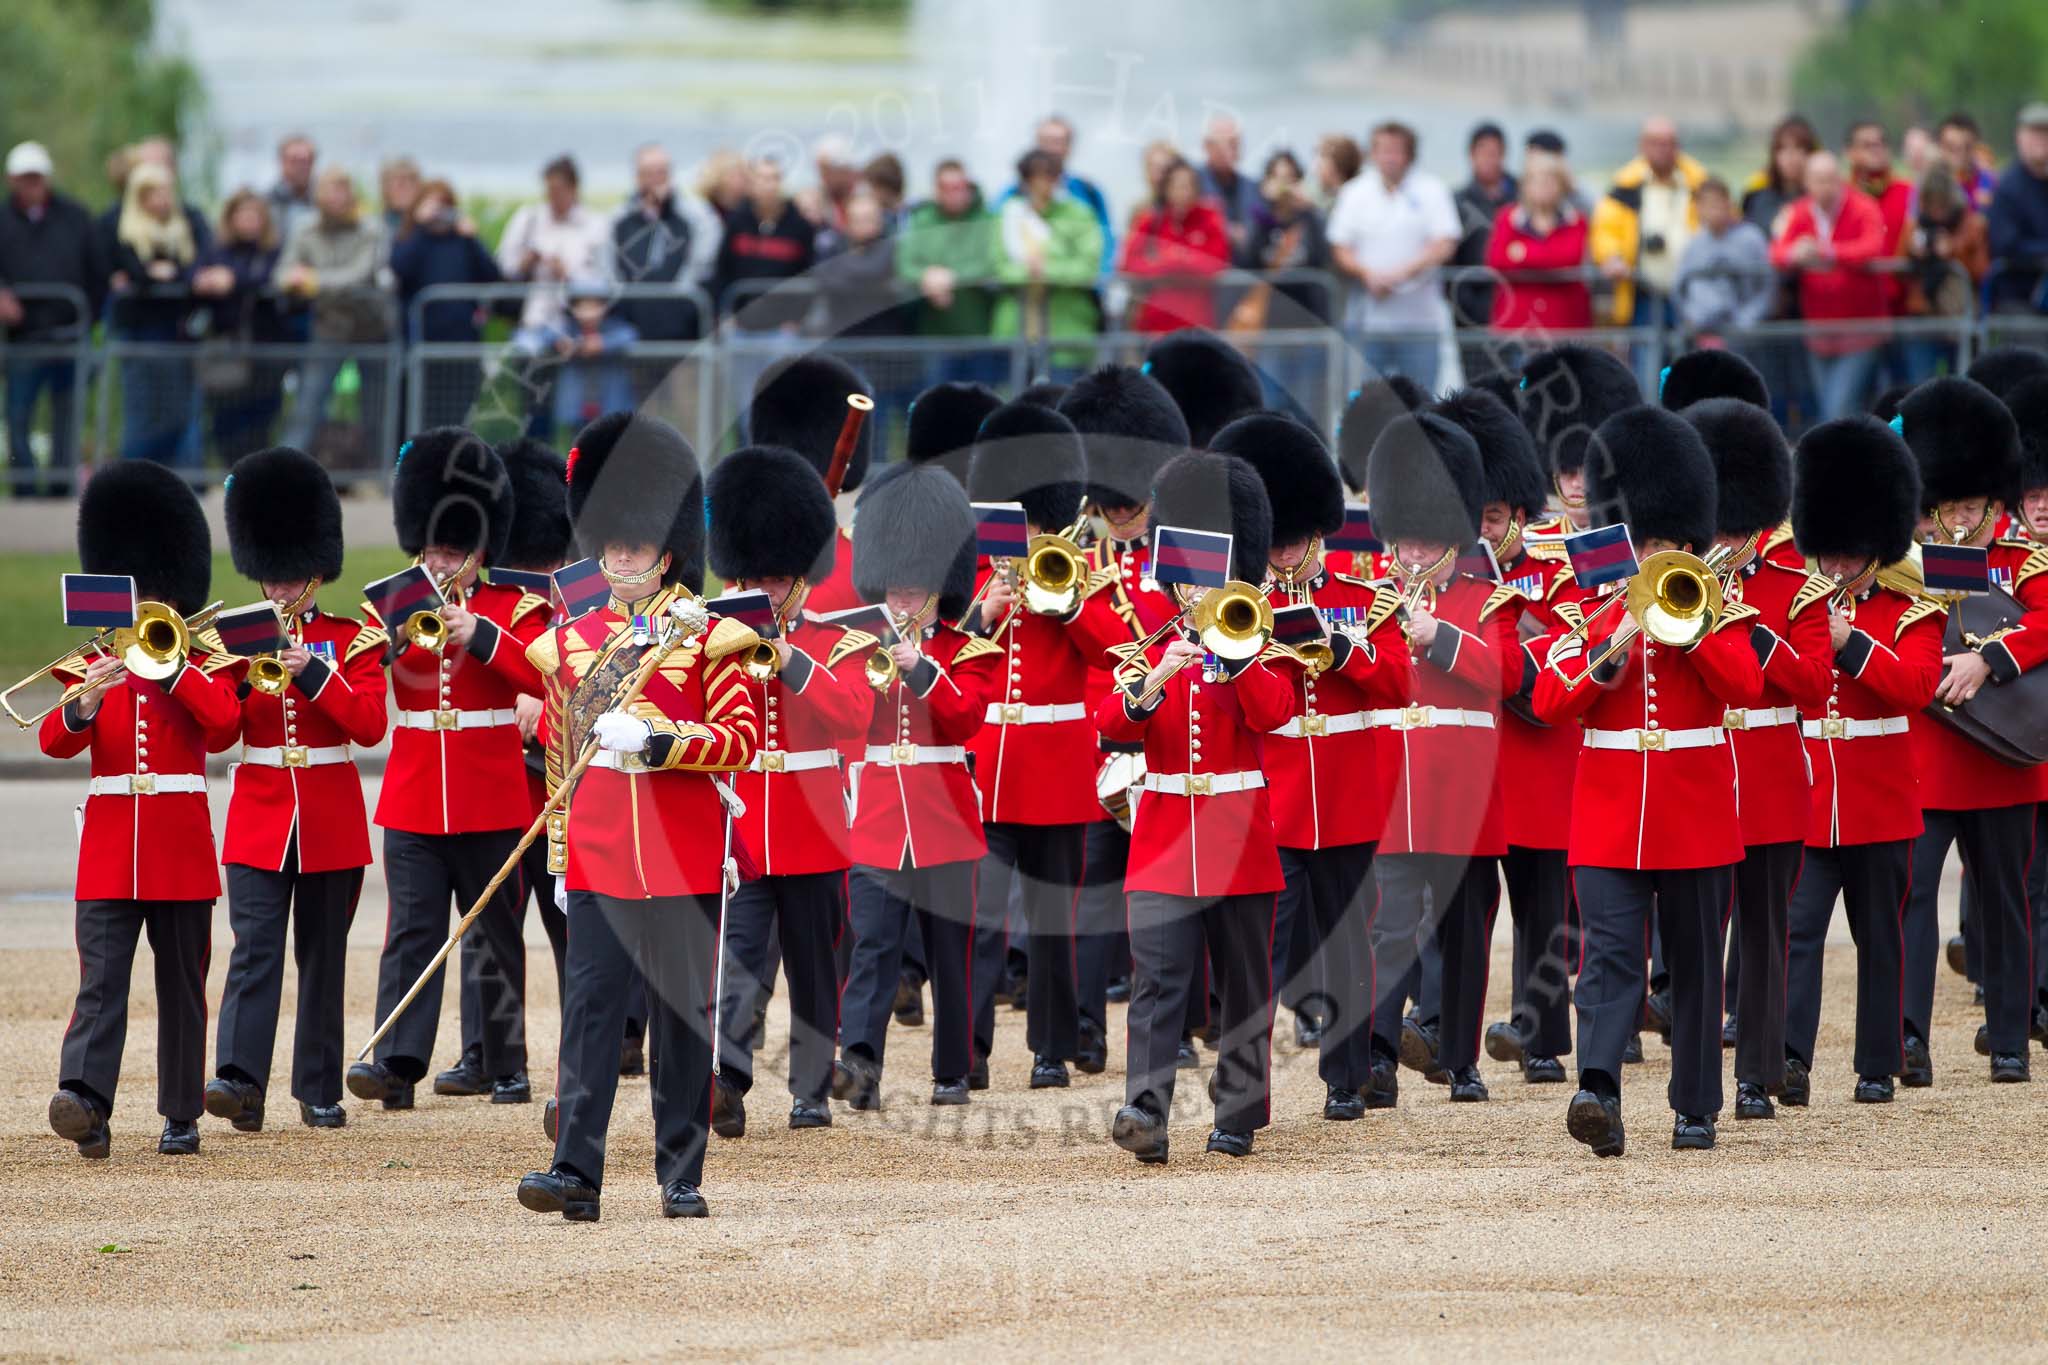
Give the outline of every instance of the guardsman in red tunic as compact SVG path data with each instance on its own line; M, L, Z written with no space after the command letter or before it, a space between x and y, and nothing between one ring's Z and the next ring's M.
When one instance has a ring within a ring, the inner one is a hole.
M1190 992L1199 988L1205 939L1222 1007L1217 1066L1210 1088L1216 1116L1206 1149L1239 1158L1251 1154L1254 1132L1270 1121L1271 958L1276 896L1283 885L1263 764L1263 738L1285 723L1294 710L1293 689L1260 659L1205 658L1204 645L1177 631L1131 662L1119 687L1096 709L1096 724L1111 740L1143 742L1147 767L1135 812L1126 885L1134 967L1125 1104L1114 1117L1111 1139L1146 1165L1165 1163L1179 1051ZM1231 535L1231 577L1248 582L1261 577L1268 562L1270 511L1258 473L1233 456L1191 452L1167 463L1150 499L1157 524Z
M1274 609L1308 606L1323 620L1328 656L1312 665L1280 657L1267 666L1287 682L1293 703L1288 718L1263 739L1263 760L1284 884L1278 900L1271 969L1281 998L1314 1022L1319 1038L1318 1072L1326 1087L1324 1118L1344 1122L1362 1117L1371 1067L1372 962L1368 929L1378 894L1371 867L1391 791L1380 779L1372 714L1405 705L1413 684L1413 666L1397 620L1398 594L1326 569L1321 538L1343 526L1344 492L1332 456L1311 429L1278 414L1256 414L1231 423L1212 442L1216 452L1241 456L1259 472L1273 512L1273 542L1264 586Z
M847 396L857 393L873 398L873 387L859 371L839 358L813 352L782 362L766 372L749 406L746 439L755 445L784 447L802 455L824 479L829 473L836 445L847 415ZM852 531L841 527L835 549L833 570L812 586L806 599L806 610L819 616L864 605L852 584ZM837 493L853 493L862 486L870 465L876 422L863 423Z
M1084 1039L1076 976L1076 914L1086 832L1103 814L1092 784L1097 764L1094 726L1084 696L1094 652L1088 634L1065 624L1083 611L1089 587L1107 587L1077 560L1072 587L1064 596L1046 594L1010 577L1023 566L989 567L979 606L964 626L996 644L1006 660L1002 687L972 745L988 853L982 861L977 887L977 926L1000 924L1015 883L1025 931L1027 1042L1033 1053L1031 1088L1065 1087L1070 1059L1099 1072L1106 1044L1091 1021ZM968 494L977 502L1021 503L1030 535L1061 535L1075 522L1088 475L1082 441L1068 420L1044 406L1015 403L995 409L981 426L967 473ZM977 1050L984 1058L993 1033L993 988L1001 957L991 954L976 961Z
M400 547L420 561L437 583L454 580L440 649L413 642L404 622L375 622L392 635L389 665L395 717L389 758L374 821L383 828L389 919L379 970L377 1016L386 1018L446 940L451 902L459 915L476 900L532 820L516 706L518 695L538 693L542 683L523 650L544 628L546 600L534 593L480 581L478 571L495 562L507 543L513 512L512 486L496 450L466 429L445 426L422 433L403 445L393 482L393 512ZM501 885L473 928L481 961L477 969L483 1012L483 1074L491 1078L493 1103L528 1103L524 1026L525 951L520 923L521 886L514 876ZM346 1079L350 1093L393 1110L412 1108L415 1086L426 1074L438 1026L442 976L438 972L378 1046L373 1061L351 1064Z
M1547 481L1528 430L1494 392L1475 387L1442 398L1432 409L1472 435L1480 456L1484 483L1479 536L1491 548L1504 585L1518 593L1520 613L1515 623L1519 654L1515 690L1501 710L1500 782L1506 845L1500 868L1513 920L1511 1017L1487 1026L1484 1042L1490 1057L1519 1064L1526 1081L1561 1084L1567 1077L1560 1058L1571 1051L1569 972L1569 883L1566 863L1571 789L1580 739L1575 726L1549 727L1535 720L1530 700L1549 636L1563 629L1554 605L1572 581L1560 544L1531 545L1525 531L1548 500Z
M964 612L973 582L973 520L963 488L939 468L904 465L888 472L865 490L858 511L855 578L863 596L884 607L893 624L885 643L890 668L874 708L863 761L853 769L851 918L855 941L841 1005L841 1058L833 1076L833 1095L859 1109L879 1108L881 1075L908 923L915 918L925 947L934 993L931 1102L936 1105L967 1104L973 1054L970 952L974 926L974 870L986 847L967 750L1000 686L1000 649L947 623Z
M761 875L737 888L727 905L725 999L721 1009L720 1073L714 1084L713 1131L727 1138L745 1133L745 1098L755 1081L749 1034L773 987L775 947L790 984L789 1128L830 1127L829 1087L838 1025L837 942L843 920L850 849L840 753L850 742L864 742L876 698L864 668L878 644L874 636L806 618L804 604L810 580L830 574L838 538L834 510L820 478L805 460L785 448L749 447L721 458L708 479L710 568L737 590L765 592L777 626L766 638L773 665L747 664L747 687L762 724L761 747L733 783L746 807L737 831Z
M1821 604L1799 613L1824 612L1828 628L1826 692L1819 702L1801 702L1802 729L1812 786L1804 863L1791 902L1783 1099L1790 1105L1807 1105L1820 1012L1823 947L1838 895L1843 901L1857 956L1854 1098L1860 1103L1889 1102L1896 1072L1911 1085L1932 1083L1925 1036L1905 1038L1900 1014L1904 944L1900 915L1909 887L1913 841L1922 832L1922 794L1909 730L1940 678L1943 615L1937 603L1880 585L1879 570L1906 555L1919 515L1919 472L1903 440L1873 417L1852 417L1814 427L1800 442L1793 507L1797 544L1820 565L1827 594ZM1738 1032L1748 1029L1747 1002L1737 1012ZM1767 685L1773 678L1775 658L1766 665ZM1756 963L1745 962L1744 988Z
M1685 646L1643 636L1622 609L1610 609L1590 627L1591 642L1564 638L1553 644L1533 695L1536 712L1546 723L1584 726L1573 800L1570 857L1584 932L1577 991L1580 1088L1568 1108L1567 1130L1601 1156L1621 1156L1625 1143L1620 1111L1621 1060L1643 1005L1647 927L1652 914L1659 920L1672 977L1672 1077L1669 1088L1676 1150L1711 1148L1721 1099L1722 926L1733 895L1733 869L1743 856L1735 771L1723 718L1730 707L1756 707L1764 692L1761 656L1775 648L1775 638L1753 630L1755 609L1725 602L1707 632ZM1661 408L1639 407L1607 419L1593 437L1587 484L1593 523L1626 522L1639 555L1707 549L1715 534L1715 468L1705 445L1687 421ZM1626 644L1608 645L1617 632L1629 635Z
M45 719L38 734L41 749L56 759L90 752L91 782L82 811L75 895L80 987L62 1047L58 1087L47 1109L51 1129L89 1158L105 1158L128 1018L128 988L138 939L146 931L153 951L158 1009L158 1112L166 1119L158 1150L167 1156L197 1153L205 1066L205 981L210 947L211 905L220 892L204 773L205 755L231 745L241 724L232 685L210 670L226 658L193 652L162 680L123 672L117 656L96 658L83 673L57 679L91 686ZM98 469L79 502L78 549L83 573L134 577L139 596L189 616L205 607L212 568L207 518L188 485L168 468L149 462L125 462Z
M723 893L743 850L722 837L735 820L717 775L745 769L761 744L761 723L743 669L759 637L737 621L713 616L689 588L702 578L705 516L702 478L692 448L672 426L635 414L613 412L583 429L569 464L569 504L578 542L594 550L613 589L610 603L544 632L526 650L532 666L547 680L552 784L565 780L586 744L597 745L558 823L569 931L557 1096L558 1128L552 1164L521 1179L517 1193L523 1207L578 1222L598 1219L628 983L637 972L648 988L656 1169L666 1217L703 1217L709 1211L701 1192L713 1072L711 1006ZM656 648L669 648L629 706L619 699Z
M1586 460L1590 436L1609 416L1642 403L1641 385L1626 364L1608 351L1577 343L1565 343L1534 354L1525 361L1517 393L1519 415L1529 430L1562 510L1555 516L1530 523L1524 537L1532 549L1560 552L1563 537L1589 528L1586 492Z
M1371 449L1384 429L1396 419L1424 408L1430 397L1405 375L1393 374L1374 378L1352 392L1339 418L1336 434L1336 455L1339 471L1350 499L1365 500L1368 462ZM1386 553L1325 552L1324 563L1327 570L1374 582L1389 573Z
M251 687L245 660L222 672L239 682L241 759L234 771L223 850L234 944L221 1003L215 1077L205 1088L206 1111L247 1133L261 1130L282 992L287 927L294 930L298 983L291 1092L308 1127L343 1127L343 992L347 938L371 854L363 790L350 747L379 744L387 727L383 632L314 607L314 592L339 578L343 561L342 512L329 474L315 459L295 449L279 447L246 456L235 464L225 488L225 516L234 565L281 610L292 645L278 656L291 680L280 693Z
M1720 567L1725 600L1745 604L1758 612L1752 633L1769 632L1768 647L1761 647L1765 688L1757 706L1729 708L1723 719L1736 772L1743 859L1735 871L1734 933L1740 994L1734 1012L1736 1041L1734 1114L1738 1120L1774 1117L1770 1096L1784 1087L1788 913L1810 826L1808 759L1798 728L1800 716L1823 708L1829 692L1833 646L1829 638L1827 603L1837 588L1831 581L1766 557L1761 543L1784 523L1792 498L1791 462L1782 431L1764 406L1731 396L1698 400L1681 413L1700 435L1716 465L1717 545L1728 557Z
M1974 894L1972 928L1978 939L1991 1079L2016 1083L2030 1079L2027 1051L2034 996L2026 886L2036 807L2048 790L2048 766L2014 767L1935 719L1923 716L1912 723L1926 826L1917 845L1905 919L1907 954L1905 1010L1907 1032L1925 1039L1930 1020L1938 939L1936 916L1940 870L1951 844L1959 845L1965 876ZM1947 654L1935 702L1952 707L1966 703L1985 687L2004 686L2048 657L2048 549L2025 540L1993 538L2003 512L2020 501L2020 440L2013 414L1991 393L1973 380L1946 378L1923 384L1901 401L1898 419L1922 472L1922 500L1938 543L1983 546L1988 552L1991 584L2012 596L2026 612L2016 627Z
M2012 532L2036 545L2048 545L2048 373L2015 386L2004 397L2020 431L2022 467L2020 508ZM2048 1040L2048 799L2037 805L2034 844L2036 853L2028 869L2028 901L2033 924L2036 995L2033 1030L2036 1041Z
M1373 1074L1367 1107L1391 1107L1398 1089L1394 1058L1431 1077L1443 1072L1455 1102L1485 1101L1488 1093L1478 1070L1493 913L1499 896L1496 863L1506 849L1500 778L1499 711L1521 681L1522 661L1516 626L1521 600L1515 590L1458 571L1458 555L1477 544L1485 491L1482 462L1471 434L1437 413L1427 411L1389 425L1372 451L1368 484L1375 525L1393 551L1416 678L1408 705L1376 711L1381 780L1393 793L1375 867L1381 902L1372 930L1376 985ZM1425 1000L1419 940L1426 938L1443 954L1440 1017L1402 1018L1406 1002Z

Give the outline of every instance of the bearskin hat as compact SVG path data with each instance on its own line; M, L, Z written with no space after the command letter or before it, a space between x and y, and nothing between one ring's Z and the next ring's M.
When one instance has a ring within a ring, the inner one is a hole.
M1878 394L1871 402L1868 410L1869 414L1884 422L1889 422L1898 415L1900 404L1914 386L1905 384L1900 384L1889 387Z
M2048 353L2036 348L2019 346L2004 346L1989 349L1975 359L1968 369L1966 377L1988 389L2002 399L2022 381L2048 374Z
M1595 430L1612 415L1643 403L1641 386L1627 365L1607 351L1576 343L1566 343L1532 355L1524 364L1517 406L1551 478L1584 468L1587 446Z
M1448 394L1429 408L1466 431L1475 441L1482 463L1485 503L1503 503L1511 510L1534 516L1543 512L1548 500L1548 486L1532 439L1516 414L1490 392L1474 387Z
M1432 541L1463 547L1477 542L1485 500L1485 477L1477 444L1469 432L1437 413L1425 410L1388 423L1373 447L1367 466L1367 490L1373 525L1383 540Z
M499 562L513 568L551 570L566 560L573 537L568 508L565 458L546 444L528 437L498 447L515 495L510 537Z
M344 548L341 504L328 471L312 457L292 447L279 446L245 455L233 465L224 487L224 518L233 565L238 573L255 582L287 583L317 578L330 583L341 575Z
M1019 400L998 408L982 423L967 473L966 486L970 498L977 502L1021 502L1029 523L1046 531L1062 531L1075 521L1087 484L1086 452L1082 440L1070 422L1054 410Z
M1208 448L1217 432L1239 417L1264 406L1263 389L1256 370L1237 349L1213 333L1199 328L1183 328L1158 339L1148 349L1142 369L1165 388L1185 418L1189 431L1189 443L1196 448Z
M1190 446L1188 424L1170 394L1159 382L1130 365L1104 365L1073 382L1057 407L1082 436L1087 454L1090 500L1105 507L1142 505L1164 464Z
M1713 462L1717 480L1717 529L1720 534L1743 537L1782 524L1790 508L1792 479L1790 453L1784 435L1767 410L1733 396L1704 399L1685 408L1680 415L1701 437Z
M669 551L672 560L662 582L695 587L702 578L705 534L703 481L694 451L682 434L662 420L638 413L614 411L585 426L567 460L568 507L581 553L600 557L608 544L657 545Z
M753 444L791 448L811 462L822 478L828 473L837 441L848 414L847 396L857 393L873 398L874 388L858 370L836 357L815 352L788 359L768 368L757 383L749 410L746 437ZM840 492L859 489L869 468L875 424L872 414L863 424L845 472Z
M1919 466L1907 444L1888 424L1873 417L1857 415L1825 422L1809 430L1800 440L1795 454L1791 516L1797 548L1808 557L1833 556L1890 564L1904 557L1912 544L1921 509Z
M1699 433L1683 417L1659 407L1640 405L1609 417L1597 430L1586 454L1587 495L1591 526L1625 522L1639 549L1648 540L1661 539L1704 553L1717 531L1715 463Z
M905 463L890 466L861 494L855 513L853 578L856 590L865 602L881 603L890 587L920 586L937 592L939 616L951 621L963 612L972 593L975 574L975 532L973 514L962 485L939 468Z
M423 431L402 444L392 486L394 524L401 549L415 557L431 544L479 554L480 565L499 564L508 543L515 514L513 487L500 457L487 441L464 427L446 426Z
M1371 380L1351 394L1339 418L1337 430L1337 454L1340 473L1348 489L1362 492L1366 486L1370 453L1381 435L1392 422L1426 407L1429 396L1406 375L1394 374Z
M89 478L78 504L77 545L81 571L87 574L132 576L141 599L164 602L187 617L207 606L212 566L211 536L206 516L191 486L165 465L140 460L103 465Z
M2022 381L2007 392L2005 401L2015 420L2020 442L2021 468L2018 485L2023 493L2048 486L2048 372L2043 375Z
M1257 412L1239 418L1217 433L1209 449L1243 459L1258 473L1264 485L1272 516L1272 544L1283 546L1336 531L1343 526L1344 488L1329 451L1315 431L1290 417L1270 412Z
M1231 578L1258 585L1267 573L1271 547L1272 512L1263 480L1250 464L1237 456L1209 451L1191 451L1171 459L1161 470L1152 490L1151 524L1232 535Z
M977 434L984 419L1004 402L994 390L980 383L946 382L928 387L913 400L908 413L905 458L912 463L935 463L965 486L968 466Z
M1520 375L1517 371L1501 368L1497 368L1485 374L1467 381L1467 387L1492 394L1512 413L1518 412Z
M1973 497L1997 498L2009 508L2017 507L2020 481L2020 441L2013 415L1994 393L1972 379L1944 377L1918 385L1901 403L1898 416L1902 435L1920 464L1923 502L1926 507Z
M707 479L709 560L712 572L727 581L803 576L816 584L833 570L837 525L835 509L820 476L801 455L782 447L748 446L726 456L714 465Z
M1682 354L1666 368L1661 379L1659 398L1662 406L1673 411L1681 411L1696 402L1712 398L1734 398L1760 408L1769 409L1768 388L1760 373L1744 358L1729 350L1702 348Z
M1068 390L1068 385L1047 380L1041 380L1027 386L1018 393L1014 401L1033 404L1051 408L1057 408Z

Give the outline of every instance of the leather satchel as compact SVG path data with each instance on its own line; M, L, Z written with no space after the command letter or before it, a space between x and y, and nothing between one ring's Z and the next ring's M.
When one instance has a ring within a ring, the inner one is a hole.
M2009 683L1987 683L1970 701L1956 708L1938 700L1929 703L1925 712L2012 766L2027 767L2048 761L2048 669L2024 673ZM1944 643L1945 656L1967 651L2020 623L2026 611L2007 591L1993 587L1983 594L1971 594L1950 605Z

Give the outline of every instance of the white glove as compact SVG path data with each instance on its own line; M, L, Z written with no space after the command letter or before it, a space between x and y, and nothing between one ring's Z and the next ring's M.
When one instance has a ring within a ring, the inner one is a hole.
M568 894L566 890L566 877L558 875L554 877L553 903L561 913L566 914L568 907Z
M600 747L607 750L626 753L638 753L645 750L652 736L651 726L646 721L622 712L608 712L599 716L595 723L594 732Z
M671 603L670 614L681 629L686 639L700 635L708 628L709 612L704 602L692 596L680 596Z

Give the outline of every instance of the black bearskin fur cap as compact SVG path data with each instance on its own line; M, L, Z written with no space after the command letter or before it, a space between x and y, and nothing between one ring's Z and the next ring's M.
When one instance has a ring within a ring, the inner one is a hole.
M514 515L514 490L501 459L489 443L465 427L445 426L421 432L403 444L393 482L392 497L395 528L401 549L415 557L431 544L466 552L479 551L479 567L499 563L510 537Z
M1375 532L1385 541L1407 540L1440 542L1464 548L1477 542L1485 500L1483 467L1477 444L1467 431L1435 412L1423 411L1387 424L1372 450L1367 469L1368 500Z
M1213 333L1199 328L1184 328L1157 339L1148 349L1142 369L1165 388L1185 418L1189 431L1189 444L1196 448L1208 448L1219 431L1239 417L1264 407L1263 389L1256 370L1237 349Z
M713 466L705 485L709 509L709 559L712 572L727 581L804 576L815 585L832 571L837 533L836 512L820 476L802 456L785 448L752 446L730 453Z
M694 590L702 579L705 533L703 481L694 451L680 432L663 421L637 413L614 412L596 419L581 432L568 458L568 505L578 545L585 556L602 556L606 544L659 545L671 553L671 563L662 581L668 585L683 583Z
M912 463L936 463L965 487L968 467L977 433L984 419L1003 404L1000 396L988 386L979 383L945 382L931 386L916 396L909 409L906 437L905 458Z
M1189 449L1188 423L1163 385L1133 366L1104 365L1073 382L1057 407L1083 437L1087 455L1090 500L1103 507L1143 505L1155 480L1166 462Z
M1429 408L1472 435L1482 463L1485 503L1504 502L1511 512L1520 511L1531 517L1541 516L1548 502L1549 487L1532 439L1515 413L1490 392L1474 387L1448 394Z
M1699 434L1713 460L1717 481L1717 529L1720 534L1746 537L1758 531L1780 526L1790 509L1792 476L1790 454L1784 435L1768 411L1737 397L1706 398L1685 408L1680 414Z
M1087 482L1086 452L1082 441L1070 422L1052 409L1020 400L998 408L982 423L967 474L966 485L970 499L976 502L1021 502L1029 523L1047 532L1063 531L1076 520Z
M102 466L89 478L78 504L77 545L81 571L87 574L132 576L141 599L162 601L188 617L208 604L213 556L206 514L190 486L167 466L137 459Z
M1422 409L1429 401L1428 395L1406 375L1395 374L1369 381L1352 393L1339 417L1337 432L1337 451L1340 473L1348 489L1362 493L1366 485L1370 453L1381 435L1393 421Z
M2021 466L2019 486L2022 493L2048 486L2048 373L2016 384L2006 395L2006 403L2014 418L2020 439Z
M1768 410L1769 396L1767 385L1755 367L1742 357L1728 350L1702 348L1680 355L1666 370L1662 378L1659 397L1662 406L1673 411L1682 411L1694 403L1713 398L1732 398Z
M328 471L313 458L295 448L279 446L245 455L235 463L225 483L224 518L233 565L238 573L255 582L286 583L315 578L331 583L341 575L344 553L341 505Z
M1625 522L1640 555L1650 539L1667 540L1702 554L1708 549L1716 530L1716 476L1714 462L1697 430L1683 418L1664 409L1642 404L1603 421L1586 451L1587 493L1591 527Z
M1607 351L1568 342L1533 355L1525 362L1517 406L1551 478L1581 469L1586 463L1586 449L1594 431L1612 415L1643 403L1641 387L1627 365Z
M1791 517L1797 549L1811 558L1838 556L1890 565L1907 555L1919 520L1921 497L1918 465L1903 439L1884 422L1861 415L1827 421L1809 430L1799 441L1795 455Z
M1047 380L1041 380L1027 386L1018 393L1014 401L1033 404L1050 408L1057 408L1068 390L1068 385Z
M515 569L551 571L567 559L573 536L568 509L565 458L549 446L532 438L522 438L499 448L514 493L514 510L509 540L498 562Z
M1344 489L1332 457L1317 433L1290 417L1263 412L1241 417L1218 432L1209 448L1218 453L1236 456L1250 464L1263 480L1272 516L1272 544L1286 545L1339 530L1343 523Z
M890 587L920 586L938 593L940 618L951 621L963 613L973 590L975 571L975 525L967 497L960 483L936 467L903 463L890 466L861 494L855 512L853 577L856 590L865 602L881 603Z
M1970 365L1966 377L1988 389L2002 399L2016 386L2025 380L2048 374L2048 353L2036 348L2019 346L2004 346L1987 350Z
M1264 483L1250 464L1236 456L1206 451L1190 451L1169 461L1160 471L1152 492L1151 527L1167 526L1232 535L1231 577L1258 586L1267 574L1270 554L1272 514Z
M1932 508L1942 503L1975 497L1999 499L2010 509L2017 507L2020 479L2020 441L2013 415L1993 392L1971 379L1944 377L1922 383L1901 401L1899 413L1903 437L1920 465L1923 505Z
M1913 386L1901 384L1891 386L1878 394L1871 402L1868 410L1869 414L1887 423L1898 414L1900 404L1908 393L1912 391Z
M860 372L840 359L819 352L789 359L766 370L757 384L749 410L746 438L752 444L781 446L794 450L812 463L822 479L829 471L833 452L849 410L846 400L854 392L873 398L874 388ZM843 479L842 492L859 489L869 468L875 429L873 412L862 425Z

